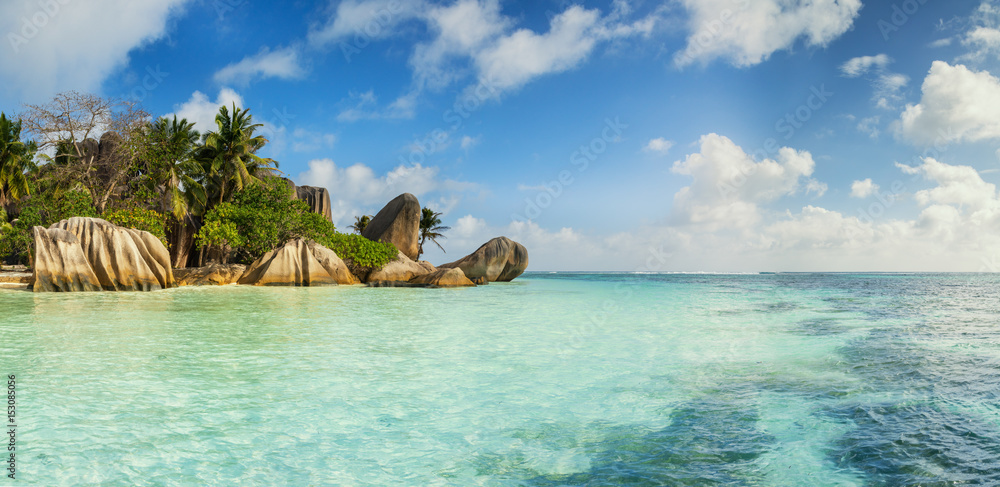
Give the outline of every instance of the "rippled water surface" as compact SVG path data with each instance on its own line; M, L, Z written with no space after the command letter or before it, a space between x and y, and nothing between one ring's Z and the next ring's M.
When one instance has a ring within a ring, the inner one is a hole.
M1000 277L981 275L698 275L530 274L512 283L454 290L370 288L185 288L153 293L45 295L0 290L0 372L18 376L18 485L523 485L1000 485Z

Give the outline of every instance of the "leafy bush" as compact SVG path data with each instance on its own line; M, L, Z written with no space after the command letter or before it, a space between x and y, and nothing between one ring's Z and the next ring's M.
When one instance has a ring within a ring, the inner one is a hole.
M149 232L160 240L167 246L166 231L167 215L153 210L138 208L116 210L109 211L104 214L103 218L111 223L120 226Z
M57 222L72 217L98 217L97 211L93 206L89 193L75 190L60 192L55 190L39 191L33 186L31 195L22 200L19 217L9 225L0 227L0 256L17 263L30 263L34 243L32 231L33 226L48 227Z
M333 250L340 258L351 261L354 266L366 268L377 269L395 259L398 254L397 248L391 243L373 241L356 234L346 234L338 233L328 240L315 240L319 243Z
M219 248L238 262L249 263L288 240L297 237L309 238L323 245L336 235L334 224L322 216L311 212L306 202L291 199L291 189L281 180L273 179L244 189L235 195L232 202L217 205L205 215L203 226L196 235L199 246L207 246Z

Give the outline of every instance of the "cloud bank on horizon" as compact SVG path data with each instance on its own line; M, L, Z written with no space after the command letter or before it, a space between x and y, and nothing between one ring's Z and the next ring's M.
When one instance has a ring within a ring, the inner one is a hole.
M945 3L906 1L890 4L849 0L682 0L678 2L520 2L493 0L334 0L267 6L241 0L152 0L147 2L46 0L0 3L1 109L9 113L68 89L137 98L153 113L185 118L210 131L219 105L249 107L271 142L266 151L296 183L328 187L333 197L334 221L342 228L405 191L445 215L447 256L435 248L427 255L433 262L453 260L494 236L507 235L530 248L533 270L635 270L646 271L875 270L1000 271L1000 78L1000 0Z

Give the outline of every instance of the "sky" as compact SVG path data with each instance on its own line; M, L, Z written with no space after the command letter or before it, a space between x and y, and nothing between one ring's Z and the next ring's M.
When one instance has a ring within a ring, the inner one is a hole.
M493 237L505 235L526 245L535 271L745 272L782 271L1000 271L1000 1L722 0L644 1L354 0L266 2L259 0L11 0L0 3L0 110L11 114L68 89L136 100L155 116L179 115L207 132L221 104L248 107L270 142L264 150L295 183L329 188L335 224L345 231L357 215L374 214L398 193L413 193L451 228L440 242L446 253L428 243L425 258L436 264L459 259Z

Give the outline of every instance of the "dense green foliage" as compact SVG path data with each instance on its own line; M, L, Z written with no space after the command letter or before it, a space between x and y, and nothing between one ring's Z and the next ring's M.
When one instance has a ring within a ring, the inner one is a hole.
M342 259L351 261L354 266L375 269L380 268L396 258L398 254L398 250L393 244L384 242L376 242L356 234L343 234L339 233L327 242L317 241L332 250Z
M230 255L232 260L241 263L249 263L288 240L297 237L308 238L335 251L342 259L350 259L356 266L379 268L395 258L398 250L391 244L373 242L358 235L336 234L334 225L322 215L312 213L304 202L291 199L291 189L280 179L271 179L260 184L245 188L234 196L233 201L217 205L206 214L203 226L196 236L198 245L215 247Z
M46 191L39 191L34 187L31 195L23 200L18 218L8 226L0 229L0 257L13 257L16 262L26 263L30 261L33 242L32 227L37 226L47 227L64 219L76 216L87 217L95 217L99 216L88 193L76 190L60 192L50 189Z
M331 240L335 234L335 228L332 222L317 214L311 213L305 202L291 199L291 190L282 180L273 178L256 185L245 188L234 195L232 202L218 204L206 214L203 226L195 237L200 247L210 246L221 249L238 262L249 263L291 238L302 237L312 239L322 244Z
M166 233L167 215L156 211L142 208L130 208L126 209L113 210L105 212L102 217L109 222L119 226L135 229L148 232L155 236L166 246L167 242Z

